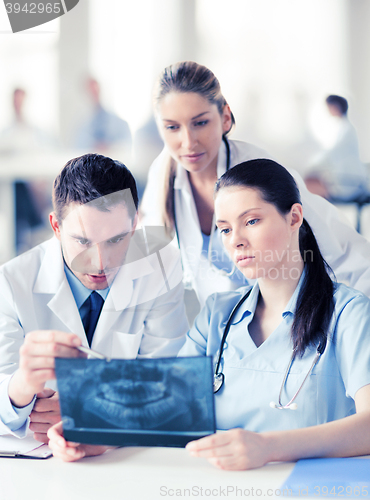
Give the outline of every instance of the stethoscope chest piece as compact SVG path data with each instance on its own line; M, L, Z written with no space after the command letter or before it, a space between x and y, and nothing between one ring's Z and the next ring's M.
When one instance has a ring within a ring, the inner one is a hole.
M224 381L224 373L214 374L213 388L213 392L216 393L220 390L223 385Z
M250 294L251 288L239 301L233 309L230 315L224 330L220 346L218 353L217 360L215 367L213 386L213 390L214 394L218 392L222 387L224 383L224 375L221 370L219 373L222 358L222 354L226 343L226 338L228 334L230 327L232 321L237 311Z

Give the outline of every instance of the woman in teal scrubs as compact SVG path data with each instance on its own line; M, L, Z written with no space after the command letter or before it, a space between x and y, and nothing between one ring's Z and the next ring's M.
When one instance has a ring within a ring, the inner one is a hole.
M360 292L331 280L331 272L322 257L313 233L304 218L299 192L294 180L287 170L271 160L259 159L243 163L226 172L216 184L215 195L216 224L222 235L223 242L234 263L247 279L257 279L253 287L211 295L188 334L186 343L180 352L181 356L212 355L217 360L225 325L237 303L250 290L249 294L234 316L224 346L219 370L224 376L223 385L215 395L217 428L225 431L187 444L192 455L206 458L219 468L236 470L258 467L270 461L292 460L308 457L349 456L370 454L370 300ZM283 377L290 366L285 383ZM299 393L292 399L301 386Z

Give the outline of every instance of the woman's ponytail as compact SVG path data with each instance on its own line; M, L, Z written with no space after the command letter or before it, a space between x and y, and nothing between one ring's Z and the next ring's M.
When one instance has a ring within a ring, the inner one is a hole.
M330 320L332 316L334 308L333 293L333 283L331 278L328 273L334 274L331 269L324 259L321 253L316 239L310 226L304 218L303 223L300 229L299 238L300 253L305 264L305 271L304 279L297 302L295 316L292 328L292 334L293 347L298 355L303 355L307 347L311 345L325 347Z

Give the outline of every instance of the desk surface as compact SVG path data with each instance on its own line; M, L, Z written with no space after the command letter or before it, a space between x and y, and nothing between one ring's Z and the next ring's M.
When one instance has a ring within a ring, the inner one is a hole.
M75 463L65 463L55 457L45 460L37 460L0 458L0 500L76 500L93 499L110 500L153 500L167 498L239 498L256 497L275 498L275 491L279 489L294 467L294 463L275 463L251 471L233 472L221 471L213 467L205 460L191 457L186 450L174 448L122 448L107 452L104 456L87 458Z

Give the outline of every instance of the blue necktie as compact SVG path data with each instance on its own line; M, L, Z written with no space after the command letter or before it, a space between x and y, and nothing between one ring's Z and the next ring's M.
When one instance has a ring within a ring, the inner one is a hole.
M95 290L90 295L87 300L89 304L89 311L83 320L85 331L89 346L91 347L92 340L97 323L104 303L104 299Z

